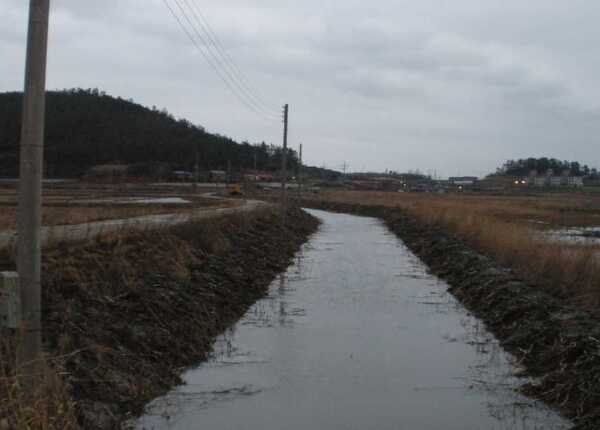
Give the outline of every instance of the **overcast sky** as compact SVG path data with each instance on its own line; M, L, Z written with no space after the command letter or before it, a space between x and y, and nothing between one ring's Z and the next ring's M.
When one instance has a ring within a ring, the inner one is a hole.
M296 148L303 141L307 163L339 169L346 161L352 170L419 170L444 175L484 175L510 158L548 156L585 162L600 167L600 47L600 3L596 0L371 0L321 0L195 1L231 57L271 111L279 111L284 103L290 103L290 145ZM215 132L240 139L281 144L282 125L245 107L229 90L182 31L162 0L52 0L48 74L48 88L96 87L112 95L132 99L147 106L156 105ZM0 91L22 90L28 0L0 0Z

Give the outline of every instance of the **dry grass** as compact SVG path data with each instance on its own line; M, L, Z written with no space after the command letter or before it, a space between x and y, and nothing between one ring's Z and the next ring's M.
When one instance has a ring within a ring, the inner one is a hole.
M32 429L55 430L72 430L78 428L75 410L75 405L64 382L61 359L44 359L40 367L40 374L35 377L34 390L26 390L23 385L22 378L11 363L14 363L14 339L7 333L2 333L3 339L0 348L0 430L28 430Z
M200 208L232 207L238 205L242 201L210 199L203 197L202 193L212 190L194 191L191 187L157 187L141 184L123 184L111 185L78 183L77 182L53 187L45 186L43 192L43 215L42 223L47 226L80 224L111 219L123 219L141 216L186 212ZM17 213L16 205L17 199L16 185L0 185L0 230L15 229ZM135 198L161 198L164 197L181 197L191 203L186 206L166 204L133 204L124 202L124 199Z
M112 425L130 413L139 413L144 404L178 383L181 369L206 357L216 335L242 315L250 304L265 291L275 274L285 266L306 236L316 228L316 221L296 214L283 242L277 211L265 209L255 212L226 216L175 226L149 234L138 231L101 234L90 241L79 243L64 243L45 252L43 270L44 314L44 338L47 351L60 358L51 360L39 379L38 388L29 402L14 370L14 335L0 331L0 429L57 429L96 428L96 423L108 423L105 428L121 428ZM3 258L10 265L15 265L0 249L0 270Z
M161 274L176 282L189 283L191 279L191 268L199 265L198 257L194 252L189 241L193 240L208 252L225 251L229 246L224 234L232 218L225 218L211 219L198 225L181 225L168 230L155 232L150 240L145 233L136 231L102 234L87 243L49 250L45 255L44 266L46 277L45 283L55 283L60 286L76 285L91 296L92 304L97 306L109 299L112 304L119 297L148 287L146 273ZM73 362L79 362L77 346L73 344L75 337L61 332L58 341L53 342L52 354L59 355L51 359L45 359L35 383L35 392L24 390L19 370L15 370L15 352L17 340L14 331L2 330L0 334L0 430L70 430L79 428L77 414L81 413L72 397L69 382L74 377L63 370L69 365L73 369ZM80 329L87 335L101 333L104 326L95 320L89 320L90 327ZM74 322L74 316L61 313L68 323L61 323L61 331ZM114 338L114 346L126 342L128 338ZM72 304L65 308L70 312L74 312ZM83 384L93 383L88 377ZM99 347L87 351L88 356ZM55 277L61 278L57 283ZM134 314L127 317L136 318ZM107 348L109 352L115 348Z
M466 241L480 251L493 257L501 263L510 267L527 280L550 289L586 309L596 311L600 305L600 247L585 245L557 243L545 240L538 230L544 226L563 226L600 225L600 199L592 197L576 195L572 196L565 195L546 197L503 197L460 195L441 195L364 192L335 192L322 195L316 198L332 201L403 208L420 221L449 232Z
M80 207L76 206L49 206L43 208L42 219L42 224L48 226L61 225L82 224L95 221L99 221L113 219L124 219L149 215L167 214L183 212L189 212L190 208L178 208L155 206L157 207L103 206ZM14 207L0 207L0 230L16 229L16 224L17 209Z
M343 202L395 207L409 208L423 205L442 210L459 209L464 213L513 222L528 224L535 222L541 222L557 226L595 226L600 225L600 197L580 194L562 194L539 196L498 196L467 194L455 194L441 195L422 193L351 192L350 191L325 193L315 198Z

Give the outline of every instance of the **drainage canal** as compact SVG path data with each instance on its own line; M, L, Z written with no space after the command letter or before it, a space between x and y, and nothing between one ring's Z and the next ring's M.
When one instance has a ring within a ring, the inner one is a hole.
M544 406L515 392L521 381L514 376L517 369L492 336L449 295L443 282L427 273L426 267L377 219L310 211L323 220L321 229L300 252L294 265L272 285L268 297L256 303L242 320L215 343L214 359L184 374L187 384L151 404L146 415L135 424L138 429L289 429L535 430L569 429L570 425Z

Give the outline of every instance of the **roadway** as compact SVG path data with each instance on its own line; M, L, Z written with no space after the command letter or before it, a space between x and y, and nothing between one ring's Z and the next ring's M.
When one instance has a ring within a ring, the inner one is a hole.
M83 224L48 226L42 227L41 236L42 246L58 242L68 242L91 239L101 234L120 232L128 230L152 230L167 227L192 221L204 220L232 214L242 214L271 206L271 204L257 200L245 200L242 205L231 208L199 209L194 209L187 213L152 215L123 219L97 221ZM0 248L11 247L15 245L17 237L16 230L0 231Z

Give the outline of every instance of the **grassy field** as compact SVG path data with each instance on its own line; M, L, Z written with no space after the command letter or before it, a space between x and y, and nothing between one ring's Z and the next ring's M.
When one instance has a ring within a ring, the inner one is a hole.
M531 282L549 289L583 308L596 312L600 307L600 246L552 241L542 234L544 230L565 227L579 227L600 226L600 197L578 194L527 196L496 196L457 194L440 195L428 194L341 191L321 193L310 198L327 201L402 208L421 222L450 233L464 240L481 252L512 268L520 276Z
M496 220L529 225L533 224L542 227L546 225L552 227L569 227L600 226L600 196L580 194L516 195L497 196L478 194L448 194L372 192L347 191L334 191L312 196L315 198L343 202L417 209L421 212L427 208L431 209L425 212L453 211L472 216L479 216Z

